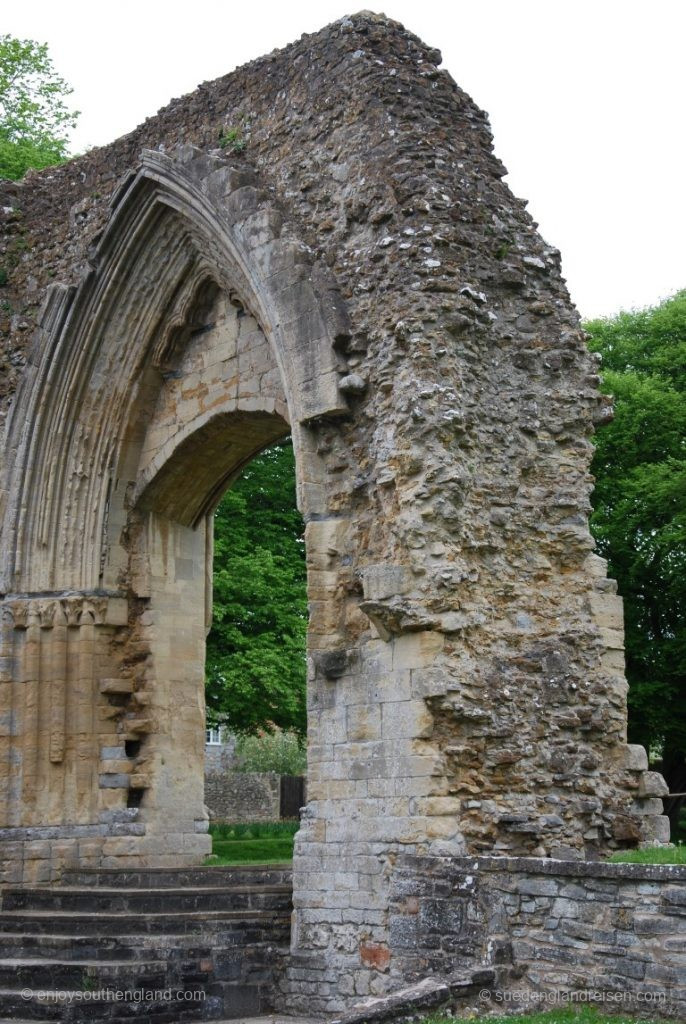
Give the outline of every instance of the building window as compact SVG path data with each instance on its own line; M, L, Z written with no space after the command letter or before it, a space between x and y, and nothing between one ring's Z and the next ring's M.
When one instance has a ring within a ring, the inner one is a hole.
M206 744L211 745L220 745L222 742L221 731L221 727L208 727L206 730Z

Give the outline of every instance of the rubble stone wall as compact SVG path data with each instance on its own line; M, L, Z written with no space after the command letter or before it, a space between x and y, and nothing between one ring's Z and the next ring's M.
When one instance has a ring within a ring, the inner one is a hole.
M210 822L224 823L263 822L279 821L280 815L280 775L276 773L231 772L231 770L205 773L205 800L208 810Z
M6 872L36 881L54 877L66 866L187 866L209 851L202 800L204 640L210 605L211 514L221 494L255 453L290 431L295 450L299 504L305 520L309 589L308 806L296 844L289 1007L323 1013L390 984L372 950L388 944L390 887L399 855L508 854L581 858L667 837L660 778L648 772L645 751L627 746L621 602L588 533L591 433L609 412L554 250L503 181L486 116L440 67L440 53L385 17L362 12L174 101L131 134L66 165L2 187L0 396L5 432L2 473L0 735ZM40 849L30 829L57 829ZM97 602L112 603L116 619L102 619Z
M602 1010L683 1019L686 1005L686 866L574 862L512 857L456 858L404 858L395 871L391 894L390 945L385 969L408 984L432 974L442 977L484 966L495 968L496 983L484 986L479 1003L482 1009L540 1011L562 1005L592 1003Z

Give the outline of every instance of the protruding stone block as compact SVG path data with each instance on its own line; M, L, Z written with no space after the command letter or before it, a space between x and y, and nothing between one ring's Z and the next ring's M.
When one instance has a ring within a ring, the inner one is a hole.
M120 789L129 788L131 776L126 773L101 773L99 777L99 784L102 789Z
M663 803L661 799L657 798L649 798L640 800L634 802L634 813L648 816L653 815L658 816L662 815L663 809Z
M121 746L102 746L100 756L102 760L122 760L127 757L125 748L122 744Z
M664 815L646 816L642 821L642 838L641 846L644 847L659 844L668 844L670 841L671 831L669 818Z
M141 789L149 788L151 784L151 778L149 774L138 772L130 775L130 788Z
M641 776L639 782L638 796L642 798L651 797L661 797L666 796L669 792L669 788L664 778L660 773L651 771L644 771Z
M408 566L402 565L383 564L366 566L362 571L362 577L365 600L378 601L383 600L406 593L411 587L412 577Z
M140 735L149 733L153 731L153 723L151 719L145 718L139 719L131 719L126 722L128 731L126 739L136 739L140 737Z
M646 750L643 746L635 744L627 744L624 753L624 766L627 770L639 772L647 771L649 766Z
M119 678L107 678L100 680L100 692L105 695L131 694L134 688L134 683L133 679Z

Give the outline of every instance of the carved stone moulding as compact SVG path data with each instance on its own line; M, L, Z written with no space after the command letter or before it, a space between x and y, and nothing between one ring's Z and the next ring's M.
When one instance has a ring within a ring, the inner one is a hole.
M53 595L9 596L3 602L4 610L15 630L24 630L35 623L42 629L52 629L55 625L62 624L75 629L85 624L118 628L128 625L128 602L126 597L120 595L84 594Z

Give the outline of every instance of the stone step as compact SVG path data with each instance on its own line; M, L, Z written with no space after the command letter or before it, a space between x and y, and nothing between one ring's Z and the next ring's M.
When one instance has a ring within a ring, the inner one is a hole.
M136 934L161 935L173 934L194 935L215 935L227 944L231 944L232 937L241 941L251 941L251 932L281 929L290 924L290 907L280 912L268 911L209 911L137 914L109 912L98 916L92 913L21 910L3 911L0 915L0 931L4 934L18 932L27 933L119 936Z
M292 885L292 868L290 863L276 864L261 865L254 864L225 867L212 867L185 869L148 868L144 869L103 869L66 871L62 882L69 887L140 888L154 889L165 888L225 888L235 885L275 884Z
M152 1020L159 1024L180 1024L197 1020L217 1019L218 1013L208 1015L205 1001L177 1003L164 999L128 1002L91 998L85 993L81 993L70 1001L56 1001L33 994L29 999L20 989L0 989L0 1011L11 1024L24 1021L28 1024L54 1024L77 1024L97 1021L106 1024L128 1024Z
M142 889L93 887L89 888L60 886L6 887L2 894L2 910L25 909L98 913L119 912L155 913L210 910L280 910L290 903L292 886L283 884L235 886L225 889L215 887Z
M202 956L210 950L209 946L197 947L197 936L171 935L167 938L170 945L165 945L167 937L161 940L159 936L109 936L95 935L75 936L71 934L49 934L14 932L0 932L0 958L11 954L15 958L29 959L33 958L71 960L141 960L147 956L152 959L163 959L173 951L182 954Z
M188 1024L195 1020L211 1021L230 1020L235 1024L259 1014L261 997L258 985L244 985L238 986L225 986L221 996L212 995L196 1000L147 999L136 1002L125 1002L99 998L97 993L88 994L75 990L69 997L57 1002L45 997L45 993L28 997L23 989L0 989L0 1005L4 1018L0 1020L0 1024L37 1024L54 1024L78 1024L83 1021L111 1024L127 1024L131 1022L153 1020L159 1024Z
M202 1019L211 1020L213 1024L324 1024L323 1018L306 1018L289 1016L275 1013L247 1017L246 1016L227 1018L223 1017L219 1018L206 1016ZM0 1020L0 1024L36 1024L36 1019L20 1018L14 1017L10 1019L3 1016ZM121 1018L113 1017L107 1024L119 1024ZM172 1024L178 1024L178 1015Z
M57 959L66 960L162 960L203 959L212 955L218 950L223 950L256 938L261 930L253 923L251 927L224 929L205 935L176 933L164 934L81 935L50 933L0 932L0 957ZM287 948L289 943L289 919L284 919L279 929L278 923L270 923L269 936L278 947Z
M123 982L128 987L141 987L164 988L167 968L167 964L164 959L143 961L119 960L74 960L37 957L13 957L0 959L0 988L28 987L35 990L60 989L82 990L87 987L91 989L109 986L120 987Z
M197 1020L242 1020L264 1012L271 1004L274 965L289 949L292 896L289 871L251 868L225 874L222 886L204 870L189 872L98 872L87 885L79 881L84 873L73 873L70 885L10 887L3 890L0 917L0 1014L8 1020L68 1024L84 1023L123 1024L151 1019L156 1024L180 1024ZM160 993L179 990L191 994L191 1000L169 1000ZM146 993L145 998L112 998L111 992ZM70 993L60 1000L48 995L54 992ZM183 879L197 884L183 886Z
M182 1024L199 1016L208 1021L228 1017L234 1020L264 1012L265 986L271 984L271 968L259 962L246 972L245 966L228 957L228 964L216 959L212 971L193 970L173 971L165 963L138 965L128 962L115 964L84 962L4 963L13 973L10 985L4 975L0 984L0 1011L14 1022L23 1010L23 1016L32 1020L69 1022L85 1020L107 1022L152 1017L175 1024ZM118 998L104 998L102 992L138 993L138 997ZM181 999L158 998L155 993L173 993L177 991L185 993ZM235 979L228 980L234 967Z

